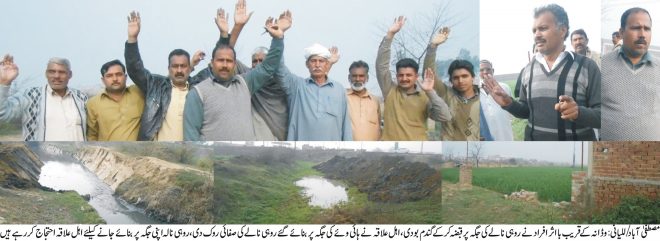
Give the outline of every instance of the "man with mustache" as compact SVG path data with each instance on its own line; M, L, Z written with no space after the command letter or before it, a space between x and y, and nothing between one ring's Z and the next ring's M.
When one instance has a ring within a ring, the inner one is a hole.
M519 100L515 100L508 95L491 75L486 75L485 84L486 89L500 106L518 118L528 119L528 124L525 129L525 140L534 141L562 141L566 140L581 141L596 140L594 128L600 128L600 110L601 106L600 89L601 76L599 68L594 61L581 55L566 51L563 43L568 36L569 30L569 22L566 12L561 6L553 4L535 8L533 30L536 47L538 51L531 62L521 71L521 92Z
M126 79L125 66L118 60L112 60L102 65L101 70L101 79L105 86L103 92L91 98L87 103L87 137L89 141L136 141L138 137L138 131L140 128L140 118L144 109L144 104L145 100L142 91L135 85L126 88Z
M24 141L84 141L86 136L86 115L85 104L88 98L83 92L68 87L68 83L72 75L71 66L69 60L62 58L51 58L48 62L45 74L48 84L44 86L29 88L22 92L11 96L9 95L12 82L18 77L19 70L11 55L5 55L0 63L0 120L7 121L22 118L22 133Z
M588 46L589 41L588 37L586 33L583 29L579 29L572 32L570 37L571 41L571 45L576 53L587 57L593 60L600 68L601 64L601 54L596 51L592 51Z
M270 50L263 62L247 73L238 75L235 74L236 53L231 46L222 44L216 46L212 52L211 67L212 75L194 86L187 96L184 111L184 139L188 141L208 141L235 140L248 141L257 140L254 128L251 104L251 95L262 87L266 81L271 80L278 67L282 55L284 32L292 25L291 12L285 11L276 22L272 17L266 21L265 28L272 38Z
M371 94L366 88L366 84L368 80L369 65L365 62L360 60L350 64L348 77L351 87L347 92L348 105L350 113L353 136L353 141L377 141L381 138L380 121L381 117L380 102L379 98Z
M603 127L601 132L603 140L622 140L656 141L660 139L660 88L658 81L660 74L660 59L648 52L652 34L652 21L649 12L642 8L635 7L625 11L620 20L620 32L623 43L621 49L609 53L603 56L603 80L602 93L604 97L603 104Z
M287 141L352 141L352 132L346 94L341 84L328 78L327 74L332 64L333 53L327 48L316 43L305 49L306 66L310 72L310 77L304 78L291 73L284 63L281 63L276 75L276 80L280 81L288 97L290 111L287 137Z
M176 49L170 52L168 59L168 76L153 74L145 68L138 47L138 36L141 29L141 19L138 12L132 11L128 17L128 39L125 44L125 58L128 74L135 84L146 97L149 101L145 103L144 110L141 117L141 123L138 135L138 140L143 141L183 141L183 115L185 102L189 87L189 81L195 82L195 80L191 80L190 75L192 68L190 61L190 54L186 51L182 49ZM196 76L200 80L201 82L201 77Z
M255 131L256 139L262 141L283 141L287 139L288 117L288 105L287 94L283 89L280 81L272 80L268 80L259 90L252 94L251 98L253 122ZM234 17L234 25L230 35L229 32L227 18L223 13L219 13L219 17L216 20L216 24L221 33L221 37L217 44L227 44L233 48L242 30L249 20L252 13L248 14L245 0L239 0L236 5ZM268 52L268 47L258 47L253 52L251 56L251 68L247 66L237 59L235 69L235 74L243 74L255 68L264 61ZM201 76L200 81L212 75L211 67L207 67L194 77Z
M425 80L418 84L418 63L407 57L396 62L396 77L398 84L393 82L390 70L391 45L395 34L399 32L405 23L405 17L399 16L388 30L379 47L376 62L376 70L378 83L385 98L384 127L382 139L388 141L423 141L428 139L427 130L427 122L428 118L438 121L451 121L452 116L446 103L438 95L434 89L434 75L431 66L425 72ZM449 29L445 29L444 34L440 35L439 43L445 42Z

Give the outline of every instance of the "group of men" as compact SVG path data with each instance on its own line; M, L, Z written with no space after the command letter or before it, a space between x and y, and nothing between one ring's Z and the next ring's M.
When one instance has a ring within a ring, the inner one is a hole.
M6 55L0 64L0 120L22 119L23 137L26 141L212 141L232 140L245 141L260 140L327 141L428 140L427 122L429 118L442 123L442 140L479 140L479 91L474 82L474 71L471 63L463 60L455 60L448 69L453 87L448 87L435 74L435 49L448 39L449 28L442 28L431 41L424 64L423 78L419 76L419 64L411 59L401 59L396 64L396 83L390 73L390 47L393 37L405 23L405 17L398 17L388 31L379 48L376 64L377 78L384 97L384 108L381 110L381 100L365 89L369 76L369 65L363 61L354 61L349 68L349 90L328 77L329 70L340 58L336 47L328 49L316 43L305 50L306 65L309 71L308 78L290 73L283 60L284 34L292 25L291 12L285 11L277 19L269 18L264 27L272 38L270 48L259 47L253 54L251 69L237 60L234 48L241 31L251 17L247 12L245 0L238 0L234 17L234 27L229 31L227 14L219 8L215 21L220 33L220 39L211 53L209 66L192 77L193 68L204 58L205 53L198 51L192 58L186 50L176 49L168 55L168 76L154 74L145 68L138 46L138 38L141 28L140 14L132 11L128 17L128 36L125 46L125 65L119 60L109 61L101 66L101 80L105 87L102 92L88 99L83 92L68 87L68 82L72 76L71 65L67 59L54 58L49 61L46 72L48 83L45 87L35 87L14 95L10 95L10 85L18 75L18 68L11 55ZM136 85L126 87L126 81L129 76Z
M16 95L10 95L10 85L18 75L18 68L9 54L0 62L0 120L22 119L24 140L106 141L155 140L159 141L204 140L321 140L325 141L428 140L427 122L429 118L441 123L441 140L513 140L510 115L528 120L524 135L525 140L551 141L628 140L660 140L660 93L656 79L660 74L659 60L648 51L651 40L651 15L643 8L631 8L622 15L618 32L613 33L613 50L603 56L588 48L589 38L582 28L569 33L568 15L561 6L552 3L535 9L533 27L535 55L519 74L519 98L514 98L507 86L495 81L493 63L487 60L480 61L481 88L474 84L474 67L468 60L454 60L449 67L450 85L444 83L435 72L436 49L448 39L449 28L441 28L430 41L424 59L423 74L419 76L419 63L409 57L396 61L396 82L390 74L391 45L395 36L405 24L405 16L397 17L380 44L376 61L376 72L384 103L366 89L370 66L364 61L354 61L349 68L349 90L328 77L328 72L340 57L336 47L328 49L316 43L304 50L309 77L301 77L290 72L283 61L284 34L292 25L291 13L286 11L276 20L269 17L264 27L272 38L270 48L259 47L253 54L251 68L238 61L233 47L251 15L247 13L245 0L238 0L233 29L229 31L227 14L220 8L216 18L220 39L212 52L210 65L194 76L189 75L205 54L199 51L192 57L185 50L176 49L169 54L168 76L153 74L144 67L138 47L141 19L136 11L128 16L128 38L125 44L126 67L117 59L101 66L101 78L105 88L101 93L89 99L83 92L67 87L72 74L70 61L60 58L49 59L46 71L47 85L28 89ZM569 38L574 51L566 51L565 40ZM126 87L127 75L136 85Z

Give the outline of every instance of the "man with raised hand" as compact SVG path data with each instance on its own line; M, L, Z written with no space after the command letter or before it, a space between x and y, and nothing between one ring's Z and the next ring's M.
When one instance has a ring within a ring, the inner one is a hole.
M289 109L288 108L288 102L286 93L283 89L280 81L272 80L268 80L261 89L257 91L251 96L251 100L253 111L253 123L257 140L266 141L286 140L287 134ZM230 35L222 34L219 43L228 43L230 47L234 47L242 30L249 20L252 14L251 12L248 14L245 0L239 0L236 5L234 17L234 25ZM237 74L241 74L249 71L263 62L268 52L268 48L264 47L257 47L251 56L251 68L237 60L235 69ZM221 33L226 33L228 29L226 21L222 22L216 22ZM205 73L210 73L210 71L205 71Z
M485 123L480 123L480 126L485 126L486 128L482 127L480 133L485 133L485 134L490 136L492 141L513 141L512 119L510 114L504 110L497 104L486 90L485 88L480 88L480 102L482 110L483 119L480 120ZM492 62L484 59L480 61L480 77L483 81L487 76L494 76L494 70ZM511 95L510 87L503 83L498 83L508 95ZM483 134L482 134L482 139L487 137Z
M68 59L60 58L51 58L48 62L45 74L48 83L44 86L29 88L22 92L15 95L9 95L12 82L18 77L19 70L11 55L5 55L0 63L0 120L9 121L20 118L22 119L22 133L24 141L86 141L86 113L85 104L88 98L83 92L68 87L69 80L72 76L71 65Z
M447 72L452 84L450 88L436 74L436 81L435 90L448 106L450 110L452 118L441 122L442 126L442 135L441 140L448 141L480 141L480 109L479 90L477 85L475 85L475 76L473 64L466 60L458 59L451 62ZM443 27L438 33L434 35L429 44L424 61L424 68L436 68L436 56L437 48L448 39L449 32L449 28Z
M419 63L407 57L396 62L396 74L397 84L392 79L390 69L391 45L394 37L404 25L405 17L399 16L388 30L379 47L376 62L377 79L385 100L383 140L390 141L423 141L428 139L427 130L427 119L430 118L437 121L450 121L452 117L447 104L438 95L434 89L434 81L429 81L425 79L422 83L418 83L418 77ZM429 68L424 76L433 76L433 71Z
M143 141L183 141L183 115L186 97L189 90L190 74L192 70L189 53L182 49L176 49L170 52L168 59L168 76L153 74L145 68L138 47L138 36L141 29L141 19L138 12L132 11L128 17L128 39L125 44L125 58L128 74L135 84L143 93L148 101L145 103L144 110L141 117L141 123L138 135L138 140Z
M626 141L630 140L649 141L655 141L660 140L660 92L660 85L658 81L660 77L660 59L649 51L652 34L652 21L649 12L642 8L631 8L624 12L620 21L620 33L623 43L620 48L603 56L603 84L602 88L603 100L603 115L602 140L613 140Z
M251 95L262 87L266 81L270 80L277 69L282 56L284 32L291 26L291 12L285 11L276 22L272 17L266 21L265 28L272 38L270 50L262 64L244 74L235 75L236 54L232 46L221 44L216 46L212 52L211 69L211 76L194 86L188 94L184 111L184 139L192 141L209 141L232 140L251 141L256 139L252 118Z
M338 52L333 53L327 48L319 44L314 44L305 49L306 66L309 71L309 77L304 78L291 73L284 63L281 63L277 73L276 80L281 81L283 88L287 94L289 102L290 113L287 140L292 141L352 141L352 131L345 90L341 84L329 78L327 74L333 62L333 58Z
M564 40L568 38L569 26L567 14L561 6L555 4L551 4L535 9L533 31L537 52L533 59L521 72L521 92L519 100L515 100L508 95L491 75L487 75L484 81L486 89L500 106L516 117L529 120L525 132L525 140L532 141L591 141L596 140L595 129L601 127L601 95L600 91L601 83L601 76L599 68L593 60L580 55L575 55L571 52L565 51Z

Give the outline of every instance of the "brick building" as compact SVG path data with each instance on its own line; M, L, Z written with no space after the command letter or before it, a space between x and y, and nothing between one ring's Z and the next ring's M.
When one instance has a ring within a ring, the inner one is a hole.
M579 206L601 210L609 208L619 203L622 197L629 196L643 196L652 199L660 198L660 142L593 142L593 146L590 150L592 153L587 172L575 172L572 177L573 179L572 202Z

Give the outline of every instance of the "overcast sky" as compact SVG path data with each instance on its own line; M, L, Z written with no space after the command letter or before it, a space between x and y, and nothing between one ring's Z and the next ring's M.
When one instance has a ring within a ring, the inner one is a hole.
M572 163L573 157L573 149L575 146L577 164L580 162L579 152L581 148L582 142L479 142L483 144L482 150L483 156L496 155L508 157L534 159L547 161L555 163L568 164ZM466 150L466 142L443 142L443 153L447 154L451 153L456 156L465 156ZM584 160L585 166L588 162L588 149L590 146L590 142L584 142ZM471 141L470 149L474 143Z
M498 0L496 1L480 1L480 25L481 31L480 54L482 59L487 59L494 63L495 74L505 74L518 73L529 61L527 52L531 51L534 40L532 29L534 18L534 8L555 2L566 10L569 20L569 33L580 28L584 29L590 39L589 45L591 49L601 51L599 38L601 29L600 18L601 0L557 0L553 1L543 0L528 0L524 1L514 0ZM565 42L567 50L573 51L568 38Z
M140 48L146 67L154 73L167 74L167 56L174 48L182 48L192 53L199 49L210 52L219 35L213 19L219 6L230 12L230 26L233 26L234 0L208 0L186 1L164 0L125 0L103 1L75 0L63 1L34 0L4 1L0 17L0 53L12 53L20 69L19 81L32 80L26 86L45 84L44 70L48 59L54 55L71 59L74 75L69 85L80 88L95 86L101 88L100 65L113 59L124 60L123 51L126 38L126 17L131 10L141 11L142 27L139 38ZM367 86L371 91L379 93L373 69L378 46L385 33L383 26L389 26L396 16L405 14L409 19L406 28L424 23L420 16L430 15L440 2L432 0L335 0L331 1L323 0L247 0L248 10L255 12L242 34L236 47L238 59L248 63L252 50L259 46L269 46L271 36L262 34L264 21L269 16L276 16L288 8L293 12L293 26L285 35L285 60L292 72L302 76L310 75L304 65L303 49L316 42L327 46L336 45L340 49L341 59L330 72L330 78L335 79L347 86L347 69L351 62L361 59L372 65L371 80ZM453 33L442 47L437 57L454 58L463 47L475 54L479 52L478 0L450 0ZM205 61L198 66L197 71L209 62Z

